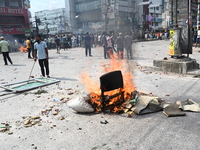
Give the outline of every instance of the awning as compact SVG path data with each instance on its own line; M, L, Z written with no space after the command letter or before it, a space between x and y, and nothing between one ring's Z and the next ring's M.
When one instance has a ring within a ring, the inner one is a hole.
M151 4L150 3L149 8L158 7L162 5L160 4Z
M147 5L152 4L152 1L147 1L149 2L143 2L137 4L139 5Z

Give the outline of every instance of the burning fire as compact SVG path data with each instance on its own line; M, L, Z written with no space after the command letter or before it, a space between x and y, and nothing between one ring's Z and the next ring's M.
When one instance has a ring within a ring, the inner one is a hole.
M130 100L131 96L131 93L136 89L133 82L134 76L133 78L132 72L128 70L128 66L127 65L126 60L117 60L115 56L113 55L111 55L110 63L108 64L103 63L102 65L103 67L103 72L106 73L114 71L121 70L123 76L124 88L121 90L124 91L124 97L125 101ZM101 94L100 85L100 81L98 80L93 79L86 71L82 71L84 72L81 74L82 83L86 86L85 87L90 94L91 103L94 107L95 105L96 112L98 112L102 110ZM107 104L108 107L116 103L120 99L120 95L116 97L111 99ZM116 89L108 92L105 92L105 96L106 95L110 96L120 92L120 89ZM122 106L117 106L112 109L112 112L116 113L121 111L122 109L123 111Z
M20 50L23 54L23 52L27 52L28 49L22 46L19 46L21 47L17 49Z

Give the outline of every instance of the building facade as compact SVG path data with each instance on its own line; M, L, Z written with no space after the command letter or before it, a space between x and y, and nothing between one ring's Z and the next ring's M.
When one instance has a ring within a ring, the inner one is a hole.
M149 6L149 15L152 16L153 20L151 22L149 26L150 31L156 31L163 30L162 24L163 20L162 18L162 14L164 10L164 1L162 0L154 0L150 1L152 2Z
M30 8L30 2L27 0L0 0L0 34L3 35L23 36L25 36L26 32L28 34L30 34L29 25L30 11L29 13L28 8Z
M186 27L189 21L190 26L195 27L197 24L197 18L198 4L198 0L192 0L188 1L184 0L178 0L177 3L177 8L176 5L176 0L172 1L173 0L165 0L164 2L165 4L164 11L162 15L163 19L163 25L162 23L163 28L168 28L172 25L178 25L178 27ZM177 15L176 13L177 11ZM177 19L177 23L176 21Z
M66 14L66 9L64 8L58 8L60 9L48 10L44 10L36 12L35 13L35 18L39 20L38 25L40 35L41 34L51 34L55 35L56 34L60 34L68 32L70 32L70 27L69 25L70 19Z
M128 29L129 28L138 27L139 23L139 19L141 23L143 21L140 19L140 15L137 13L136 4L138 0L74 0L75 1L66 0L66 7L69 3L70 9L70 18L72 26L72 32L88 32L86 31L93 33L93 32L114 31L124 31Z

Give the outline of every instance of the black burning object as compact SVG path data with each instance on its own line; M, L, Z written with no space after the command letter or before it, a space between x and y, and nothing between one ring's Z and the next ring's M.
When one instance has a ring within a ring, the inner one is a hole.
M122 74L121 71L112 71L114 72L110 72L101 76L100 79L101 98L102 102L102 110L105 110L106 104L109 103L109 100L118 96L120 96L120 98L119 103L124 102L124 91L122 91L123 87L124 87ZM104 95L104 92L115 90L116 89L120 89L119 93L117 93L113 95L110 96ZM117 103L110 107L114 107L116 105L120 105Z

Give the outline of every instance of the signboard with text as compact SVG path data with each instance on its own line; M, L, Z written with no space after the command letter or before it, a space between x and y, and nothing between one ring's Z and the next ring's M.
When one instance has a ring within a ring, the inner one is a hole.
M16 27L12 27L8 28L0 28L0 33L3 34L25 34L25 29L27 28ZM28 30L29 29L27 29L27 30Z
M27 9L16 8L12 8L0 7L0 14L3 15L18 15L23 16L26 15L24 16L28 15Z

